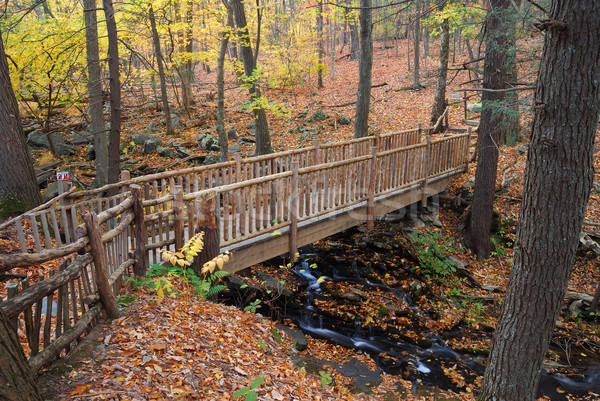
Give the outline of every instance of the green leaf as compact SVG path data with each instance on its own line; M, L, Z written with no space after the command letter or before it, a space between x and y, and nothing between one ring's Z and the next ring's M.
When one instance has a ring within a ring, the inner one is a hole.
M256 392L252 391L250 391L246 396L245 400L248 401L256 401L258 397Z
M233 396L234 398L238 398L246 394L250 391L248 388L243 388L239 390L235 392L234 392Z
M264 383L264 377L260 376L256 378L255 378L249 386L250 389L254 389L258 387Z

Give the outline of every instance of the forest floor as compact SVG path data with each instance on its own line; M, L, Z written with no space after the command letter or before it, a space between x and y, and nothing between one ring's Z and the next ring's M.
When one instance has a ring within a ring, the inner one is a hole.
M376 372L378 366L370 355L310 337L307 351L296 351L290 338L274 326L274 322L258 314L232 307L198 300L181 282L177 281L178 297L159 297L147 288L124 288L121 316L98 329L86 353L73 360L64 360L41 377L44 392L55 399L110 400L186 399L231 400L236 391L248 389L240 399L283 400L408 400L412 399L461 400L475 399L478 380L466 384L458 372L453 379L460 391L455 393L415 386L413 382L394 375L383 375L370 394L354 393L351 379L333 369L318 370L294 366L291 356L309 352L313 357L334 359L340 364L357 360ZM438 217L443 227L416 227L420 235L432 238L444 249L444 255L464 262L471 276L488 289L497 287L497 293L474 287L465 280L450 276L428 283L436 299L454 299L451 295L469 294L473 299L501 297L508 281L512 259L512 244L521 201L521 191L526 161L527 132L531 121L531 93L521 92L523 141L513 146L501 146L498 172L496 206L502 223L496 233L497 245L492 257L480 263L467 248L459 245L464 234L460 213L442 204ZM265 91L267 98L287 104L291 112L288 116L270 115L269 122L275 151L310 145L313 139L337 141L353 137L353 125L338 124L339 116L353 117L356 97L358 62L341 56L336 64L334 81L326 76L324 89L317 90L314 83L305 83L301 88ZM376 44L373 67L373 84L370 128L381 133L428 125L435 88L436 52L433 48L421 75L422 91L407 90L412 84L412 74L407 67L406 49L382 49ZM209 130L214 136L215 74L198 73L198 82L209 82L197 94L198 103L191 118L182 117L182 126L174 139L187 145L196 154L207 154L196 146L194 136ZM443 317L439 327L456 327L466 320L475 332L483 325L493 327L499 312L499 299L478 303L440 302L432 306ZM588 349L597 356L600 345L600 322L570 315L566 306L554 338L573 354ZM161 112L149 109L142 113L130 98L127 103L123 135L131 165L157 167L173 162L153 155L143 155L139 146L131 144L131 135L144 131L151 123L160 127ZM239 138L251 139L252 115L240 107L247 99L247 90L236 86L232 78L228 84L226 127L234 126ZM579 252L569 284L569 292L594 294L600 275L600 263L597 257ZM81 148L75 156L60 160L61 165L69 168L84 182L89 182L94 168L84 161L85 149ZM453 182L447 197L469 200L476 166L471 165L468 172ZM600 180L596 178L586 217L588 221L600 223ZM468 336L454 340L451 347L489 349L491 334L477 344ZM461 83L474 78L465 72L451 71L450 78L456 73L449 86L448 97L457 93ZM464 126L463 109L450 108L450 126ZM239 143L242 153L247 156L253 151L253 142L234 140L230 144ZM519 73L527 83L535 81L535 71L524 66ZM0 244L3 252L17 249L5 235ZM327 116L324 121L315 121L308 118L321 109ZM47 163L51 157L45 152L37 152L38 164ZM600 169L600 153L596 151L594 159L596 170ZM577 399L598 399L599 394L588 394ZM583 227L597 237L593 225ZM531 41L528 46L539 48L541 42Z

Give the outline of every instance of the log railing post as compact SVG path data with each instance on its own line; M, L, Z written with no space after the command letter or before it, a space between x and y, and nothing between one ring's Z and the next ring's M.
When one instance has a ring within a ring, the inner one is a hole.
M130 180L131 176L130 175L130 171L126 170L122 170L124 171L121 171L121 182ZM129 185L123 185L121 188L121 192L124 193L129 191Z
M423 159L424 167L424 176L422 189L421 200L422 206L425 207L427 206L427 202L428 194L427 190L428 180L430 172L430 162L431 156L430 158L431 146L431 136L427 134L427 145L426 145Z
M370 230L374 228L374 223L375 219L374 212L375 185L378 174L377 167L377 147L373 146L371 149L371 153L372 159L371 159L368 189L367 212L367 229Z
M142 190L140 186L136 184L132 184L130 188L132 195L133 202L134 224L135 249L134 256L136 261L133 269L136 276L143 276L146 274L148 263L148 256L146 252L146 243L147 239L146 225L144 219L144 209L142 203Z
M298 230L298 193L299 195L298 186L298 162L295 157L292 162L291 192L290 207L289 211L290 215L290 233L289 231L290 248L289 252L290 256L290 263L294 263L296 260L296 255L298 247L298 242L297 238Z
M196 204L195 208L197 213L195 233L204 232L204 247L202 251L194 261L192 267L200 277L203 264L217 256L220 251L220 239L217 206L217 194L214 190L208 193L195 199Z
M321 163L320 147L320 143L318 139L314 139L314 148L315 146L314 155L314 165L317 165Z
M239 152L234 153L235 170L234 175L235 173L235 180L236 182L240 182L242 177L241 162L241 156L240 152Z
M175 247L177 251L182 248L184 244L184 224L183 201L183 189L181 185L175 185L174 192L174 199L172 204L174 216L174 222L173 224L175 240Z
M468 172L470 158L469 156L471 143L472 127L468 127L467 130L468 135L465 147L467 149L463 150L465 151L464 158L465 168L464 173Z
M107 267L104 250L102 242L102 234L98 222L97 216L95 212L91 211L82 217L85 222L87 227L87 232L90 243L90 252L92 256L94 264L96 284L98 289L99 295L109 318L116 318L118 314L116 299L108 280Z

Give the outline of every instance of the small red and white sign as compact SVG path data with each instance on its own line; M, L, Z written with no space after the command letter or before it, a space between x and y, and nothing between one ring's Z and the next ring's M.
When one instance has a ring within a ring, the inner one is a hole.
M70 172L57 172L57 180L60 181L68 181L70 176L69 173Z

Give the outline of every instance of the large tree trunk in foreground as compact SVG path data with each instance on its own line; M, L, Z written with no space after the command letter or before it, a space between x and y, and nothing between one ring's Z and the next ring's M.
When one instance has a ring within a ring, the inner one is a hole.
M0 163L0 218L12 214L18 214L26 211L40 204L41 198L33 168L33 162L27 146L20 121L18 107L9 76L9 69L2 39L0 34Z
M254 77L256 67L253 53L250 41L244 6L241 0L231 0L230 4L232 8L240 39L241 49L246 78L251 80L249 83L250 100L257 103L253 108L255 123L256 154L260 155L272 153L272 150L267 120L265 111L261 104L261 94L256 77Z
M360 46L359 73L359 84L357 96L357 103L355 117L354 138L360 138L368 135L368 123L371 92L373 52L372 35L372 21L371 0L361 0L360 19Z
M491 91L484 91L482 95L482 109L477 148L478 153L474 195L466 240L467 245L476 253L479 259L488 258L491 248L490 234L492 222L498 158L499 153L498 144L499 134L501 130L504 93L495 91L506 87L506 74L508 17L510 5L510 0L490 0L488 15L486 21L486 54L484 66L483 88Z
M0 310L0 399L10 401L20 401L25 400L38 401L42 401L43 399L37 387L32 373L22 349L15 331L1 307Z
M121 99L120 78L117 30L112 0L102 0L106 19L108 42L108 60L110 80L110 94L111 116L109 143L108 149L109 155L108 179L109 183L117 183L120 179L120 142L121 120ZM109 195L115 194L119 189L115 188L109 191Z
M577 248L579 236L594 176L593 160L594 140L600 109L600 2L593 0L554 0L550 10L550 19L541 28L547 30L535 97L535 112L526 168L521 214L515 243L514 263L501 316L496 331L494 343L483 382L481 400L529 401L534 399L539 381L540 370L563 300Z
M444 112L446 105L446 91L449 54L449 23L446 18L440 25L441 33L439 58L438 73L436 91L430 120L431 125L435 125ZM441 123L436 132L442 132L444 127Z
M102 97L101 74L99 60L99 50L96 5L96 0L83 0L86 40L89 102L89 112L91 119L91 129L93 134L93 138L96 167L96 177L95 182L98 187L105 186L108 182L108 138L105 128L102 103Z

